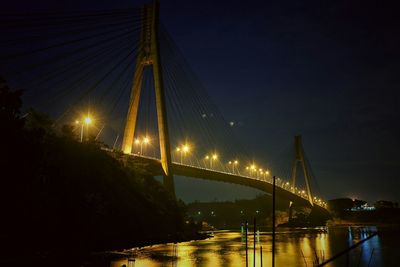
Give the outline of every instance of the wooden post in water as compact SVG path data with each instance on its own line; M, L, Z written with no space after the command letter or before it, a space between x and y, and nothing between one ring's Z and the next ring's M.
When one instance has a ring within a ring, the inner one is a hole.
M257 266L256 265L256 217L254 217L253 226L254 230L253 228L253 267Z
M248 267L248 236L247 238L248 230L248 223L246 219L245 226L245 243L246 259L246 267Z
M263 263L262 252L262 246L260 246L260 267L263 267Z
M276 182L276 178L277 177L273 176L273 186L272 203L272 267L275 267L275 206Z

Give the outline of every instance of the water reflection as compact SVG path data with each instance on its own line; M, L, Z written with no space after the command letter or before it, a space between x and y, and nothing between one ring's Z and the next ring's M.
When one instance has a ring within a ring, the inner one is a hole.
M124 265L130 267L153 267L158 266L201 267L210 266L214 267L221 266L245 266L246 254L244 233L238 229L238 232L228 231L217 232L213 238L205 240L186 242L175 244L158 245L137 250L126 251L126 258L111 262L111 267L120 267ZM316 262L320 263L370 235L376 228L367 228L353 227L349 228L341 227L328 229L299 229L295 230L285 229L279 229L276 238L276 266L313 266ZM365 242L348 256L342 256L328 266L346 266L347 262L355 266L368 266L383 266L381 257L379 236L376 236ZM263 266L270 266L272 248L271 243L272 237L270 232L259 232L256 236L256 249L255 254L256 266L260 266L262 254ZM254 240L253 233L248 233L248 265L253 267L254 257L253 244ZM259 249L262 245L262 252Z

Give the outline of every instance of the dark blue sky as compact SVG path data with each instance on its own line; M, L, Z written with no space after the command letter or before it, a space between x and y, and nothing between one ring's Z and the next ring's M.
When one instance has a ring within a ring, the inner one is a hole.
M304 146L318 181L321 192L326 198L345 197L355 197L372 201L383 199L400 201L399 193L400 146L399 77L400 20L396 15L396 6L377 1L299 1L290 0L286 1L161 1L161 19L195 72L208 90L210 95L227 119L239 122L238 131L249 151L258 159L267 161L272 155L291 145L293 135L302 134ZM187 183L180 178L177 185L178 195L187 200L228 199L252 196L258 192L242 187L191 180ZM133 7L139 2L122 0L106 1L26 1L12 1L8 9L17 11L46 10L85 10Z

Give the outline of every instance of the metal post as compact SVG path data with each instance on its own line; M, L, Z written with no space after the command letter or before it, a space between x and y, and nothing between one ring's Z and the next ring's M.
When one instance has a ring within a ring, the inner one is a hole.
M277 177L273 176L273 187L272 204L272 267L276 266L275 265L275 197L276 191L275 193L276 187L276 178Z
M248 232L248 223L246 219L245 228L245 242L246 258L246 267L248 267L248 236L247 238Z
M254 228L253 231L253 267L257 266L256 265L256 217L254 217L253 228Z
M83 123L81 123L81 139L80 137L81 144L83 141L83 126L84 128Z

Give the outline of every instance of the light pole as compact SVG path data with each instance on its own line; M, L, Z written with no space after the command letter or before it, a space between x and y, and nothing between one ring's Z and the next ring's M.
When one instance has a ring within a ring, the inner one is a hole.
M205 158L206 162L208 159L210 162L210 169L212 169L212 163L213 161L218 159L218 155L215 153L211 155L212 156L206 155Z
M84 123L86 124L86 141L89 141L89 125L92 123L92 119L88 116L84 119ZM82 126L82 132L83 130L83 124Z
M237 170L238 170L237 166L239 163L239 161L238 160L234 160L233 165L233 173L235 173L235 165ZM238 172L239 174L239 171Z
M253 163L250 167L250 176L253 177L253 172L256 171L256 167Z
M147 137L143 137L142 139L139 138L135 139L134 143L137 145L140 145L140 155L143 155L143 144L146 145L150 143L150 139L146 136Z
M88 116L81 121L77 120L75 122L76 125L81 125L80 137L80 141L82 144L83 140L84 130L84 125L86 125L86 141L90 140L89 139L89 124L93 123L92 122L92 119Z
M185 144L180 147L177 147L176 151L179 152L180 152L180 163L183 164L183 157L186 156L186 152L187 154L190 150L190 149L189 145Z
M235 171L235 166L237 166L239 162L237 161L239 160L235 160L233 161L229 161L228 163L231 167L232 165L232 172L234 175Z
M213 161L218 159L218 155L215 153L214 153L211 158L210 164L210 168L212 168L212 163Z

